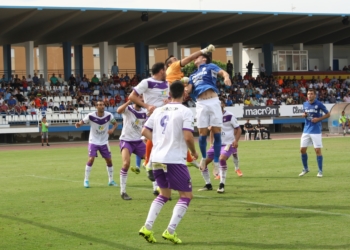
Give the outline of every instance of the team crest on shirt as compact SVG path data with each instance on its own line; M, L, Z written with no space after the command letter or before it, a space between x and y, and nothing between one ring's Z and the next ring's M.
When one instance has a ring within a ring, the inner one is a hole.
M167 96L167 90L164 90L161 92L162 96Z
M104 133L105 127L102 125L98 126L98 129L96 130L96 134L99 135L103 135Z

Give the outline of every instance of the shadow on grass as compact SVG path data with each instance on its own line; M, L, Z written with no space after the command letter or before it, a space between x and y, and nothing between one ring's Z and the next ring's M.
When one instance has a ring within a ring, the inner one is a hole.
M11 220L23 223L37 227L48 230L52 231L69 236L70 236L84 240L101 244L118 249L122 249L141 250L138 248L132 247L105 240L90 236L74 232L56 227L51 226L40 223L26 219L22 218L0 214L0 218L8 219Z
M234 241L230 242L187 242L183 245L201 245L214 248L217 246L226 246L233 247L231 248L237 247L237 249L350 249L350 244L334 245L320 245L306 244L298 243L292 244L288 243L284 244L269 244L263 243L241 242L237 242Z

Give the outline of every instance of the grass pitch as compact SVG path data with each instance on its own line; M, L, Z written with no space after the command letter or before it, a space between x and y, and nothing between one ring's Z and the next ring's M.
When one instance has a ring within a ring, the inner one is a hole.
M350 249L349 152L349 138L324 138L324 178L316 178L317 168L316 157L313 149L309 148L309 163L310 173L303 177L297 177L302 170L299 149L299 140L244 141L239 144L240 167L244 175L241 179L235 175L232 158L228 162L229 168L225 194L217 194L218 181L212 180L215 191L203 192L196 191L205 184L197 169L190 169L195 197L176 231L183 244L178 246L162 239L161 235L168 225L178 194L173 192L173 199L164 206L153 228L157 240L157 244L150 244L138 235L138 231L144 223L151 203L154 198L151 184L143 170L139 176L130 171L128 179L127 192L134 200L126 202L120 198L119 187L109 187L105 163L100 157L96 159L90 177L90 189L83 188L84 169L87 158L87 144L71 148L57 148L53 145L40 150L12 151L1 151L0 200L0 250L27 249L169 249L175 248L188 249ZM112 149L115 172L115 181L119 184L119 172L121 164L119 149L115 145Z

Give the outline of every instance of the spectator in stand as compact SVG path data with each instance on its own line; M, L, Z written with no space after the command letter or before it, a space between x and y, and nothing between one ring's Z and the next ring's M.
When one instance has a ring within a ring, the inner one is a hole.
M328 98L329 103L334 104L332 103L336 103L336 99L334 95L332 94L330 94L329 99Z
M105 107L109 107L109 100L107 95L105 95L103 101Z
M59 86L63 86L64 82L64 80L61 75L60 73L57 78L57 81Z
M109 100L109 106L111 107L115 107L115 100L112 96Z
M36 73L33 74L35 75L31 78L32 84L34 84L36 86L40 85L39 84L39 78L38 78ZM29 75L28 78L32 76L30 75Z
M40 74L38 81L38 85L44 87L45 85L45 79L44 79L42 74Z
M0 110L2 114L9 114L9 108L7 104L7 101L3 101L2 106L1 104Z
M101 84L108 83L108 79L109 80L107 76L105 75L107 74L103 74L102 78L101 79Z
M260 67L260 75L263 79L266 75L265 74L266 70L263 63L262 63Z
M13 109L17 102L15 98L14 100L14 98L11 94L9 101L8 99L8 105L9 109Z
M272 104L274 105L278 105L278 106L282 104L281 97L277 97L276 101Z
M33 86L33 80L31 76L32 75L28 75L28 78L27 76L26 80L28 84L28 86L31 86L29 87ZM25 78L23 75L22 79ZM18 81L17 79L16 82Z
M251 102L252 106L259 106L259 102L256 96L253 96Z
M266 106L272 106L274 102L273 101L271 98L271 96L269 96L267 101L266 102Z
M115 97L115 103L118 107L119 105L120 104L122 99L121 98L119 94L118 93Z
M286 105L292 105L293 103L293 98L289 93L286 99Z
M51 86L57 86L58 84L58 80L54 73L53 73L51 78L50 79Z
M127 83L128 82L130 81L130 77L129 77L128 73L126 73L124 79Z
M111 69L111 74L114 75L118 75L119 73L119 68L116 63L115 61L114 64Z
M27 115L27 108L24 104L23 102L23 104L19 103L20 109L20 115Z
M96 73L91 80L92 86L95 86L93 87L100 85L100 81L98 77L97 78ZM104 75L105 77L105 74Z
M91 106L95 107L97 103L98 99L97 101L97 96L93 96L93 98L91 100Z
M348 71L349 69L347 65L346 64L343 68L343 71Z
M230 97L228 97L225 104L227 106L233 106L233 103Z
M84 79L80 82L80 88L84 90L87 90L89 86L89 85L86 78L82 78Z
M113 74L113 78L112 78L115 84L116 84L120 83L120 79L118 75L117 74Z
M316 66L314 66L314 70L312 71L319 71L318 67Z
M245 100L244 103L245 106L253 106L251 102L249 95Z
M349 103L350 103L350 99L349 92L347 92L344 97L343 100L344 102Z
M72 113L73 112L75 108L74 107L70 101L67 101L66 108L67 113Z
M109 92L110 89L107 83L103 84L103 85L101 89L101 91L102 95L109 96L111 95Z
M40 108L41 106L41 100L39 96L36 96L34 100L33 99L34 105L36 108Z
M28 90L28 84L26 79L23 75L22 80L22 88L23 92L27 92Z
M82 79L80 75L81 74L76 74L75 81L76 79L76 86L80 86L80 81L81 83Z
M226 70L230 77L230 79L232 79L233 71L233 65L229 59L228 62L226 65Z
M69 76L68 85L70 86L72 86L76 85L76 79L72 73L70 77Z

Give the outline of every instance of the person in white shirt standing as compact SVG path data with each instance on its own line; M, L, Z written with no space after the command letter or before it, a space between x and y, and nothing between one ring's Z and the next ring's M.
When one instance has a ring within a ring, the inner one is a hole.
M121 198L125 200L130 200L133 199L127 195L126 191L126 184L128 175L128 171L130 166L130 159L132 152L140 158L144 158L146 149L145 143L141 139L141 131L143 126L146 119L147 110L136 104L131 105L130 99L129 101L120 106L117 110L117 114L122 114L123 118L123 127L120 138L120 148L122 156L122 160L123 164L120 173L120 186ZM140 169L132 167L132 171L136 173L140 173Z
M238 176L243 176L243 175L238 165L239 161L237 147L238 149L238 143L241 133L241 129L236 117L230 112L224 109L225 107L225 101L221 96L220 99L223 116L223 123L221 131L221 139L222 143L221 148L219 161L220 163L220 168L219 172L220 180L219 188L217 190L218 193L224 193L224 190L227 172L227 161L230 156L233 155L233 161L235 166L235 170ZM202 188L197 191L208 191L213 189L210 179L210 175L207 167L202 173L203 178L207 184ZM206 166L212 162L214 157L214 148L213 143L207 153ZM213 141L213 133L211 132L210 140Z
M163 206L169 199L172 189L179 191L180 198L174 208L172 216L169 225L162 235L163 238L177 244L183 243L177 236L175 230L178 225L185 214L191 200L193 198L191 178L187 166L185 165L186 161L187 150L189 149L193 158L197 160L198 156L195 148L193 135L194 125L193 112L182 104L184 96L184 87L181 81L174 81L170 87L171 102L160 108L157 108L145 124L142 133L148 140L152 140L154 145L151 156L152 162L152 166L155 178L160 188L160 194L153 202L151 206L144 226L140 229L139 234L145 238L150 243L155 243L156 241L151 230L155 221Z
M163 106L164 104L168 102L169 92L169 86L166 80L166 72L164 63L158 62L160 63L155 63L152 67L152 77L142 80L134 89L130 95L129 98L132 102L148 110L148 116L150 116L155 109L155 108ZM158 195L157 186L156 182L154 181L154 177L151 169L148 163L150 161L150 157L153 145L151 140L147 140L146 147L146 160L145 158L146 169L148 173L148 177L153 183L153 191L154 195ZM143 95L144 103L138 96L142 94Z
M109 179L108 186L118 186L113 179L113 166L111 156L111 151L109 146L108 139L109 135L113 134L114 130L116 129L118 124L113 116L110 112L104 111L105 107L103 101L98 101L96 105L97 112L92 112L88 114L80 121L75 124L75 127L78 128L85 124L90 123L91 129L90 127L89 144L88 148L89 152L89 156L88 161L86 165L85 172L84 187L89 189L89 178L93 163L98 151L105 160L107 164L107 170ZM111 123L114 126L110 129L108 128Z

